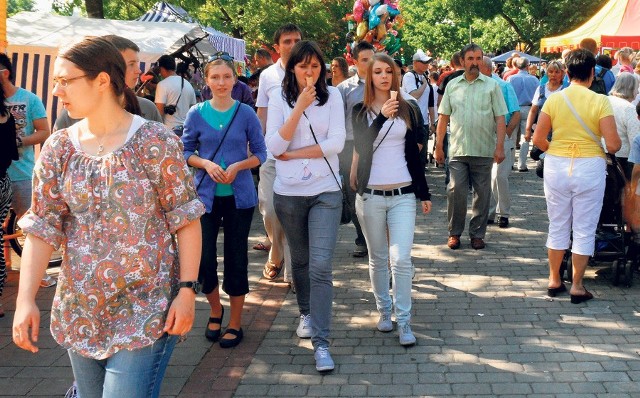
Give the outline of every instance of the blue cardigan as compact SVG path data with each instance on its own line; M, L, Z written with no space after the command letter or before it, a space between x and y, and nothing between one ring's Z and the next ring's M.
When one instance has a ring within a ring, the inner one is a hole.
M260 123L253 109L247 105L240 103L237 115L229 127L229 130L220 149L212 162L219 164L223 156L226 164L230 165L248 158L247 143L252 154L258 158L261 164L265 161L267 156L266 147ZM197 156L210 160L219 145L224 133L224 129L220 130L213 127L203 118L200 110L205 103L201 103L193 106L187 114L181 139L184 145L184 155L186 160L198 150ZM231 184L237 208L244 209L255 207L258 202L257 194L250 170L241 170ZM216 187L216 183L208 175L204 169L197 169L194 182L198 188L198 193L209 214L212 210Z

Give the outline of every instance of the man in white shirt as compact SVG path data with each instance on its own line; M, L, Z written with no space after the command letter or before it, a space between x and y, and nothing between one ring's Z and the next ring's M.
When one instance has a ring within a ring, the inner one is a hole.
M190 107L196 104L196 97L193 88L189 82L176 74L176 66L175 59L168 55L163 55L158 60L159 72L163 80L159 82L156 89L155 102L157 108L163 118L165 126L177 133L176 134L181 135L184 122Z
M429 64L433 58L428 56L420 49L413 55L413 70L405 74L402 81L402 89L416 99L424 120L425 130L431 134L434 132L435 114L435 91L429 82L427 74ZM426 165L426 151L428 136L425 136L425 140L419 144L422 144L421 155L421 159Z
M259 209L262 215L265 229L272 243L268 258L263 271L265 278L274 279L278 276L283 266L285 267L284 278L285 282L291 281L291 263L288 245L284 236L284 232L275 212L273 201L273 186L275 179L275 159L272 153L268 152L267 160L260 167L260 179L258 187ZM264 132L266 132L267 109L271 97L275 95L281 95L281 86L285 73L285 67L290 55L292 47L302 39L302 32L295 24L287 24L280 27L274 34L274 48L280 56L279 60L261 72L259 80L258 93L256 101L257 114Z
M346 185L348 198L352 211L352 221L356 229L355 250L351 253L355 257L363 257L367 255L368 251L365 239L355 212L355 193L349 184L350 172L352 165L354 141L352 122L352 112L354 105L364 100L364 94L365 80L367 76L368 63L373 56L375 52L373 45L365 41L361 41L353 48L352 53L353 57L356 61L357 73L337 86L342 96L345 109L345 117L346 137L343 151L339 154L340 166L340 172Z

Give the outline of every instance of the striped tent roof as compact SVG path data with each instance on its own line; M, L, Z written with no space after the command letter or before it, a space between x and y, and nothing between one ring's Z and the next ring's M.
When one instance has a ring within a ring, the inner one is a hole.
M184 9L178 6L163 2L158 2L149 11L136 20L150 22L182 22L193 23L194 21Z
M577 48L581 40L585 38L592 38L602 47L619 48L629 46L636 50L640 49L640 0L609 0L592 18L576 29L560 36L544 38L541 41L541 50L546 53L559 52L566 48L573 49Z
M146 13L137 19L139 21L162 22L175 22L198 23L183 8L163 1L157 3ZM212 28L207 27L202 29L209 34L208 40L214 47L220 51L225 51L232 55L234 59L240 62L244 62L246 52L246 48L244 40L234 38Z

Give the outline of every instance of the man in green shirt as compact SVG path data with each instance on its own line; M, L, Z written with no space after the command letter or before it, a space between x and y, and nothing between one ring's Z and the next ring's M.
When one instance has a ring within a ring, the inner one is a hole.
M472 248L479 250L485 247L484 239L491 197L491 171L493 162L500 163L504 160L504 141L506 132L505 119L507 108L500 87L492 78L480 74L479 67L483 59L483 51L478 45L471 43L464 47L461 52L463 60L464 74L454 79L448 84L438 111L439 115L435 156L438 163L444 163L443 143L447 125L450 123L449 161L450 181L447 187L449 232L448 247L454 250L460 248L460 237L464 229L467 207L467 196L470 182L473 188L472 215L469 225L469 232Z

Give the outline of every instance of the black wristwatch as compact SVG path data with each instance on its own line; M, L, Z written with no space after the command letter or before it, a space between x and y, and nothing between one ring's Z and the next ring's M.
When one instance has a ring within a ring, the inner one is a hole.
M179 282L179 287L180 289L184 288L188 288L192 289L197 295L202 290L202 286L200 282L196 281L185 281L183 282Z

